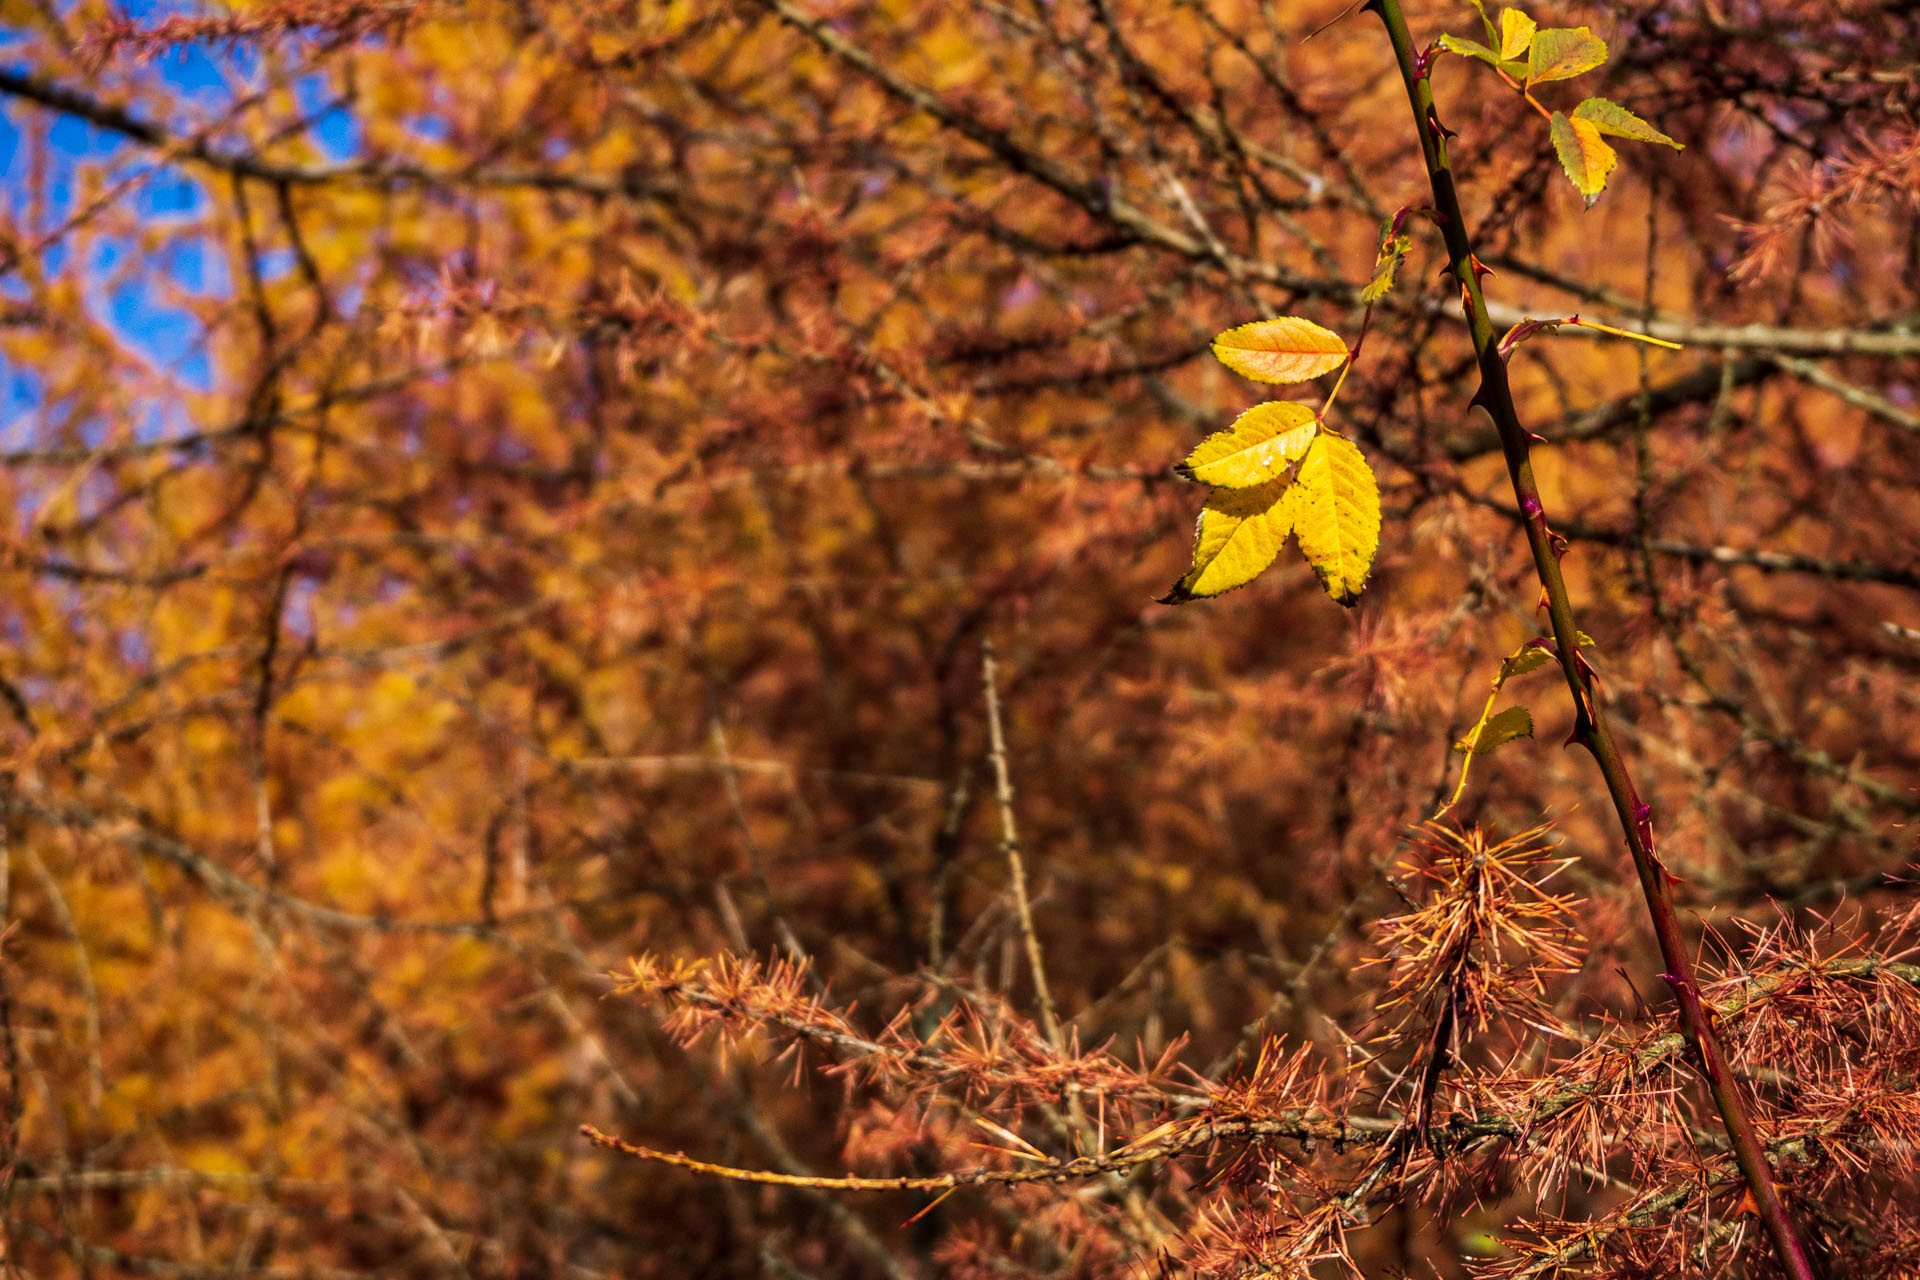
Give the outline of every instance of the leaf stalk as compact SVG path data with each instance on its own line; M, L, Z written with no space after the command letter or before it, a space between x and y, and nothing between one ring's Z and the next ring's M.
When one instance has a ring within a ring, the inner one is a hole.
M1363 350L1370 324L1374 305L1370 301L1365 309L1358 339L1351 348L1332 389L1327 396L1315 417L1323 422Z

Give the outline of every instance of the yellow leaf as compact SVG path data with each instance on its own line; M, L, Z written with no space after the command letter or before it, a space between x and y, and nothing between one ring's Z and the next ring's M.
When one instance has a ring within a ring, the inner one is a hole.
M1583 26L1575 28L1551 28L1537 31L1532 38L1529 53L1527 80L1528 85L1573 78L1599 66L1607 60L1608 52L1606 43Z
M1197 598L1218 595L1250 582L1272 564L1292 528L1298 501L1298 487L1288 485L1284 478L1254 488L1214 490L1198 516L1192 568L1160 601L1175 605Z
M1536 24L1533 19L1516 8L1509 8L1502 13L1500 55L1501 59L1517 59L1528 52L1536 30Z
M1550 133L1556 151L1566 173L1591 207L1604 188L1607 179L1617 162L1617 154L1603 139L1598 128L1590 121L1583 119L1570 119L1562 113L1554 112L1551 118Z
M1294 383L1314 378L1337 367L1349 356L1345 342L1336 334L1305 318L1287 316L1250 323L1220 333L1213 342L1214 355L1230 368L1253 380L1272 383Z
M1295 527L1301 550L1331 598L1348 607L1358 601L1376 552L1381 519L1379 495L1373 473L1358 448L1343 437L1324 432L1313 441L1300 467L1295 483L1301 494L1295 516Z
M1319 427L1315 413L1309 406L1290 402L1266 402L1247 410L1228 428L1207 437L1176 470L1186 478L1219 487L1242 489L1264 484L1284 474L1287 467L1305 453Z

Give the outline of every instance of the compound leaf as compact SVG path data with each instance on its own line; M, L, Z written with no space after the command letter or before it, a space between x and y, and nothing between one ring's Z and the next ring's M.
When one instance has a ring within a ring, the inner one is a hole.
M1571 120L1589 122L1600 133L1617 137L1666 145L1677 150L1684 149L1682 145L1627 109L1606 99L1594 97L1584 100L1571 112Z
M1565 171L1590 208L1604 188L1608 177L1617 163L1617 153L1602 139L1599 128L1589 119L1571 119L1559 111L1551 115L1550 133L1554 147Z
M1510 8L1502 12L1500 30L1500 58L1505 59L1518 59L1527 54L1533 41L1537 25L1533 19L1517 8Z
M1350 440L1324 432L1313 440L1299 469L1294 486L1300 491L1294 526L1302 552L1331 598L1348 607L1358 602L1377 550L1381 516L1379 495L1375 478L1362 453Z
M1606 43L1583 26L1575 28L1549 28L1535 31L1530 44L1527 71L1527 85L1570 79L1602 65L1608 57Z
M1338 335L1307 319L1290 316L1249 323L1223 332L1212 343L1216 357L1233 370L1253 380L1271 383L1294 383L1314 378L1339 366L1348 356L1348 347Z
M1266 483L1283 475L1290 464L1305 453L1319 429L1316 413L1304 404L1274 401L1252 406L1229 427L1208 437L1175 469L1186 478L1219 487L1241 490Z
M1273 563L1292 528L1298 503L1297 489L1283 478L1249 489L1214 489L1197 519L1192 568L1159 602L1178 605L1197 598L1215 596L1249 583Z
M1522 706L1511 706L1483 720L1471 731L1454 744L1454 750L1476 756L1488 752L1517 738L1533 736L1534 726L1530 713Z

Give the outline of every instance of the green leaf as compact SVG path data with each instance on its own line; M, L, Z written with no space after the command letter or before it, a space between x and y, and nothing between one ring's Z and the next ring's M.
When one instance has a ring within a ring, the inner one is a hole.
M1212 343L1215 356L1234 371L1257 381L1272 383L1295 383L1314 378L1339 366L1348 356L1348 347L1338 335L1302 317L1287 316L1250 323L1220 333Z
M1242 489L1264 484L1284 475L1288 466L1304 454L1320 427L1315 412L1304 404L1274 401L1256 405L1238 417L1230 427L1207 437L1176 469L1183 477L1218 487Z
M1504 660L1494 682L1496 690L1508 680L1537 670L1556 660L1552 651L1545 644L1530 642ZM1581 647L1590 647L1595 643L1590 636L1583 632L1576 632L1577 644Z
M1494 67L1505 71L1512 75L1525 75L1526 64L1516 61L1503 60L1495 49L1477 42L1443 33L1437 40L1442 48L1453 53L1474 58Z
M1544 646L1529 644L1504 661L1495 685L1503 684L1508 679L1527 674L1539 669L1553 660L1553 654Z
M1377 483L1362 453L1350 440L1324 431L1314 439L1299 469L1294 487L1301 491L1294 523L1301 551L1333 600L1350 607L1358 601L1377 550L1381 518Z
M1291 531L1298 502L1297 489L1283 478L1249 489L1214 489L1197 519L1192 568L1159 602L1178 605L1197 598L1219 595L1252 581L1273 563Z
M1489 44L1497 44L1499 39L1496 25L1486 11L1484 0L1470 0L1480 17Z
M1533 736L1534 727L1532 717L1523 706L1511 706L1484 720L1465 736L1454 744L1454 750L1476 756L1484 754L1517 738Z
M1503 59L1517 59L1528 53L1536 31L1536 22L1518 8L1509 8L1502 13L1501 19L1499 56Z
M1608 177L1617 164L1617 153L1603 140L1597 127L1589 120L1573 120L1558 111L1551 115L1550 133L1554 147L1565 171L1590 208L1604 188Z
M1571 119L1590 122L1600 133L1616 137L1666 145L1677 150L1684 149L1682 145L1630 111L1606 99L1597 97L1584 100L1571 112Z
M1390 291L1395 282L1400 265L1411 246L1411 237L1397 229L1397 218L1389 218L1383 225L1379 250L1372 276L1360 292L1359 300L1364 303L1376 302Z
M1551 28L1539 30L1534 34L1529 51L1527 78L1528 85L1574 78L1603 64L1608 56L1607 45L1585 26L1574 28Z

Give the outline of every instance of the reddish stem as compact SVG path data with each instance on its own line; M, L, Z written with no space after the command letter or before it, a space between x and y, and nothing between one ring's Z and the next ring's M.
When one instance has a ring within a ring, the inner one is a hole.
M1707 1081L1755 1205L1785 1270L1795 1280L1815 1280L1808 1254L1778 1192L1740 1082L1731 1068L1705 1005L1672 899L1671 878L1654 851L1649 809L1638 798L1596 696L1591 675L1580 656L1574 616L1530 460L1529 434L1521 427L1486 304L1449 163L1446 132L1439 127L1430 83L1419 67L1399 0L1368 0L1385 24L1408 92L1453 273L1458 280L1482 379L1476 399L1495 422L1550 617L1561 666L1575 706L1574 740L1589 750L1603 775L1637 872L1665 966L1665 978L1677 996L1680 1026Z

